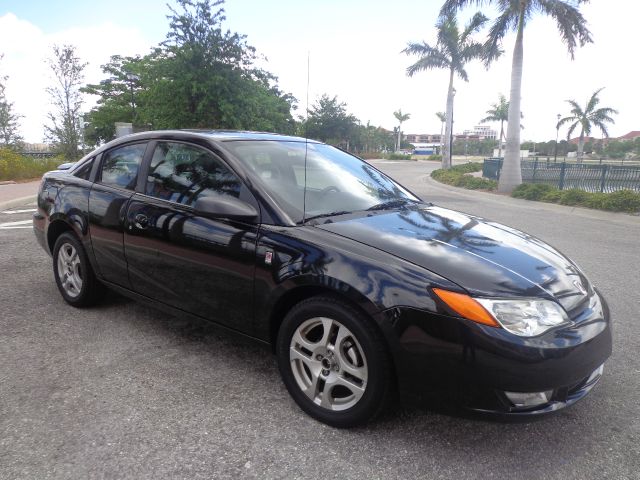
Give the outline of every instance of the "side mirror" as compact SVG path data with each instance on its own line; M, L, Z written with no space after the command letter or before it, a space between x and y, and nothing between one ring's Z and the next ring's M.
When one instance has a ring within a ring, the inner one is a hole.
M198 198L194 206L194 214L212 218L224 218L252 222L258 220L258 211L251 205L235 197L228 195L215 195Z
M58 165L57 170L68 170L75 165L76 162L67 162L69 163L65 163Z

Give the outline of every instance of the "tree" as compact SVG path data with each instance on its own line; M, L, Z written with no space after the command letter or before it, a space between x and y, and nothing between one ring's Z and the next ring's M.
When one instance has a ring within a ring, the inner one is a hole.
M80 90L84 93L98 96L97 105L86 116L88 127L85 132L85 141L91 145L97 145L109 141L115 137L115 122L127 122L137 126L143 123L140 119L140 107L141 93L144 88L140 81L145 65L143 59L139 57L122 57L118 55L113 55L109 62L101 67L103 72L109 76L98 84L88 84Z
M357 125L357 118L346 111L346 104L338 100L337 96L331 97L324 93L311 108L304 126L306 132L306 136L336 145L343 146L349 150L349 139Z
M446 122L446 113L444 112L436 112L436 116L437 116L441 123L440 142L440 154L442 154L443 146L443 142L444 126Z
M492 104L492 108L486 111L487 115L485 118L480 121L481 123L496 122L500 121L500 133L498 145L499 149L499 157L502 157L502 145L504 137L504 122L508 120L509 104L504 95L500 94L498 103ZM521 112L519 117L523 118L523 114ZM519 128L524 128L521 124Z
M575 129L580 127L580 131L577 154L578 163L582 163L585 143L585 135L590 137L592 127L597 127L605 137L609 137L606 123L616 123L610 116L619 113L615 109L607 107L596 108L600 102L599 95L603 88L600 88L593 93L587 102L584 109L574 100L567 100L567 103L571 106L570 115L559 120L557 127L570 123L569 129L567 133L567 140L569 140Z
M504 95L500 94L498 103L494 103L489 110L486 111L487 116L480 121L481 123L496 122L500 122L500 133L498 143L499 152L498 157L502 157L502 144L504 136L504 122L508 120L509 103L506 99Z
M499 192L510 192L518 185L522 183L520 164L520 134L521 90L523 66L523 36L526 23L534 14L539 13L551 16L556 22L561 37L573 59L576 46L591 42L591 35L586 25L586 21L577 7L588 0L445 0L441 10L441 16L446 17L452 15L459 9L471 4L495 4L499 14L491 27L485 45L488 51L485 61L490 62L501 53L501 44L504 37L510 31L516 31L516 37L512 61L507 137L504 160L498 186Z
M449 83L447 97L445 140L443 147L442 168L449 168L451 164L451 154L450 147L452 135L454 92L453 82L455 74L464 81L468 81L468 77L465 67L467 63L475 59L483 59L487 56L485 47L472 39L471 35L481 29L488 19L482 14L477 12L461 32L454 13L442 16L436 25L437 31L437 42L434 47L426 43L409 43L403 52L408 55L416 55L420 56L419 60L407 68L408 77L419 72L434 69L449 69Z
M170 27L165 40L148 55L141 57L112 57L110 62L102 67L107 78L96 85L88 85L84 91L99 96L98 105L89 114L94 140L98 142L113 139L115 121L129 121L141 127L151 126L158 129L201 128L244 129L291 133L295 131L296 125L291 113L296 101L294 97L279 90L275 76L255 66L258 56L254 47L248 44L244 35L223 29L225 18L222 0L177 0L175 9L170 7Z
M79 122L80 112L83 103L80 88L84 80L83 71L87 64L82 62L76 55L75 47L71 45L58 46L53 46L53 57L48 60L48 64L53 72L54 82L53 86L47 87L46 91L50 96L53 109L48 115L49 124L44 126L47 138L53 141L60 152L67 161L76 161L80 155L79 145L81 137Z
M13 109L13 103L8 101L5 92L5 83L9 77L0 75L0 147L15 148L21 144L23 138L18 134L20 116L15 113ZM0 55L0 60L2 60L3 55Z
M399 123L398 130L398 136L397 140L396 151L400 150L401 146L402 136L402 123L410 119L410 114L403 114L401 109L398 109L400 110L393 112L394 116Z

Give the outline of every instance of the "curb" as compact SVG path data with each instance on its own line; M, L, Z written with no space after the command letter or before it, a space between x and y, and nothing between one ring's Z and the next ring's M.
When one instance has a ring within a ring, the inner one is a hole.
M35 202L36 200L37 194L33 194L28 196L20 197L5 201L0 202L0 211L9 209L14 207L23 205L31 201Z

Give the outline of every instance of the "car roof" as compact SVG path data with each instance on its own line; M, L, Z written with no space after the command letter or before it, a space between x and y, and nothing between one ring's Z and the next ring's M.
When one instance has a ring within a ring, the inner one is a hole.
M185 135L194 136L222 142L229 141L287 141L298 142L321 143L314 140L268 132L262 132L235 130L188 129L183 129L179 130L155 130L137 133L121 137L116 140L123 141L137 139L148 139L161 136L170 135Z

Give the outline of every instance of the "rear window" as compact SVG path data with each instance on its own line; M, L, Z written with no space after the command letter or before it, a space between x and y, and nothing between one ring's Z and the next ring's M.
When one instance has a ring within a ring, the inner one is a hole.
M111 150L103 155L101 170L100 183L105 185L134 190L137 182L137 176L146 148L146 143L128 145Z

